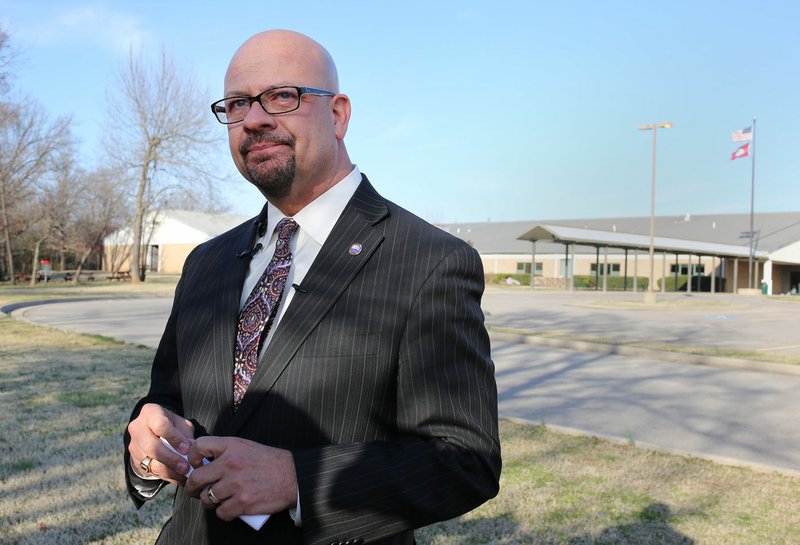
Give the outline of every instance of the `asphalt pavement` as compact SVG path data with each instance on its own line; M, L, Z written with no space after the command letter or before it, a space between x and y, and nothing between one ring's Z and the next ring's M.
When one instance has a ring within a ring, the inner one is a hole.
M656 351L635 355L619 355L510 342L502 335L493 335L492 352L496 367L500 415L670 451L696 455L723 461L800 473L800 438L796 423L800 408L800 376L763 372L757 363L749 370L668 362ZM655 308L641 304L641 294L537 292L526 288L489 288L483 302L488 325L536 333L554 333L569 337L646 341L685 346L715 347L793 355L800 354L800 338L796 333L800 301L710 294L667 294ZM170 298L80 301L22 307L11 312L14 317L87 333L110 336L143 345L156 346L171 306Z
M709 293L694 294L676 293L658 294L659 302L656 306L643 304L643 293L626 292L577 291L571 294L559 291L538 291L527 288L489 288L486 293L483 304L488 326L513 328L525 331L623 341L643 341L678 347L699 347L800 356L800 296L787 296L771 298Z

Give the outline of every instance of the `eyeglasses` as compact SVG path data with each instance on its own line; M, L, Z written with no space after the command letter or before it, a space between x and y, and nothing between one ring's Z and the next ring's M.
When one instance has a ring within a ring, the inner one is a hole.
M211 106L212 111L219 122L223 124L230 124L242 121L250 110L253 103L257 101L266 113L272 115L288 113L298 109L303 95L326 96L335 96L334 92L308 87L284 86L265 90L257 96L231 96L215 102Z

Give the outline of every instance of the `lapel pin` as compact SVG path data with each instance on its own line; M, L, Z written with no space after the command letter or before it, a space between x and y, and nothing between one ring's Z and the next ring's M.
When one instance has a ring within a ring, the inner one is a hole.
M350 246L349 250L349 254L353 256L359 255L361 253L362 249L362 245L359 243L355 243Z

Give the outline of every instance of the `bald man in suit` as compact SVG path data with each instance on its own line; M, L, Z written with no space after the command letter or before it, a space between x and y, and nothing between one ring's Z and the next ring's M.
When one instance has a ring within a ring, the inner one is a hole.
M238 169L267 199L259 216L200 246L187 258L170 316L153 363L149 393L135 406L125 437L125 468L129 494L139 507L170 482L178 485L172 515L157 540L161 544L269 543L274 544L413 544L413 529L465 513L497 494L501 466L494 371L480 303L484 285L480 258L472 248L381 197L350 160L344 142L351 111L349 98L340 92L335 65L325 49L306 36L288 31L268 31L248 39L234 55L225 77L225 98L211 106L218 120L227 125L231 154ZM275 303L257 337L255 367L241 366L248 309L256 295L275 292ZM240 515L269 514L269 519L258 531L241 521ZM277 276L270 272L276 260L286 266Z

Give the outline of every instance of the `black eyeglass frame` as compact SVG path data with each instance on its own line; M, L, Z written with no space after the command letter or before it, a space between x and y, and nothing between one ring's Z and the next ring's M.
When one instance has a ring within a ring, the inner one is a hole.
M224 121L220 119L220 115L226 115L224 105L225 102L234 99L245 99L249 101L249 108L252 108L253 102L258 102L264 111L270 115L280 115L296 111L301 106L301 100L303 95L325 96L336 96L336 93L326 90L308 87L298 86L289 86L284 85L270 88L254 96L234 96L226 97L211 104L211 110L218 122L222 124L227 125L242 122L244 118L234 121ZM265 94L279 89L295 89L298 93L297 104L294 108L277 112L270 112L261 100Z

